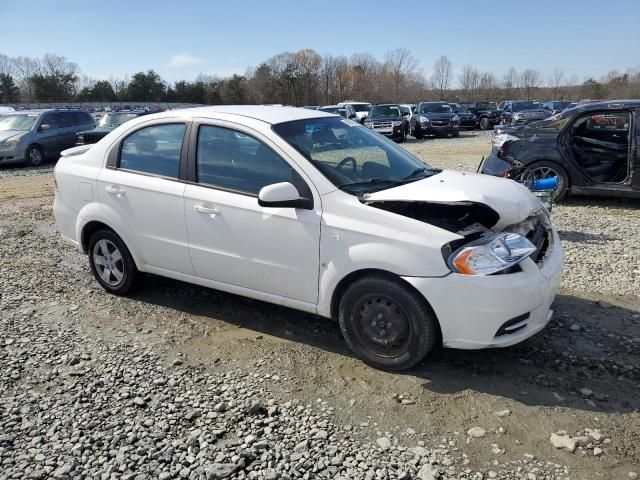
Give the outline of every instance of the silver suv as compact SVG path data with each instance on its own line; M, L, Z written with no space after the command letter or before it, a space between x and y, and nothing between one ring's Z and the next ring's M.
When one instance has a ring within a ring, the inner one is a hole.
M47 158L56 158L62 150L75 146L77 132L95 128L95 122L92 116L87 112L79 109L41 109L7 113L0 115L0 163L9 162L23 162L31 166L40 166Z

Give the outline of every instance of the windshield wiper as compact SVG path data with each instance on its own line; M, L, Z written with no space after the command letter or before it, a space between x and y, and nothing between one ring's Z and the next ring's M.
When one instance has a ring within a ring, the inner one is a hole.
M399 183L402 181L395 179L372 178L364 181L345 183L338 185L338 188L344 188L348 187L372 185L386 184L390 183L391 184Z

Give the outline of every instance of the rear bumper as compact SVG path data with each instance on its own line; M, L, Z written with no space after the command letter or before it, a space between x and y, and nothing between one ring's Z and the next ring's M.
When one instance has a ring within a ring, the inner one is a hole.
M480 277L453 273L441 278L403 277L411 284L429 301L439 321L445 348L476 349L514 345L536 334L546 326L552 315L551 305L559 288L564 260L558 234L552 230L552 242L542 263L537 264L529 258L520 264L522 271L515 273Z
M498 156L498 149L495 147L493 147L491 153L485 157L478 168L478 172L484 174L501 177L504 177L505 171L510 168L510 164Z

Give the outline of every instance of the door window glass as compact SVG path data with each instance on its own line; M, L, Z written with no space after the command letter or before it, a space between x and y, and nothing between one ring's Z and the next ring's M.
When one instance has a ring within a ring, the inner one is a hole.
M122 144L119 164L119 168L150 174L173 178L178 178L181 153L183 140L186 127L185 124L162 124L143 128L126 137Z
M62 127L62 119L59 113L47 113L43 118L41 125L49 124L49 130L57 129Z
M237 131L221 127L208 125L202 125L199 129L197 143L196 159L197 169L197 182L238 192L257 195L262 187L275 183L286 182L293 183L300 190L301 179L292 168L271 149L255 138Z

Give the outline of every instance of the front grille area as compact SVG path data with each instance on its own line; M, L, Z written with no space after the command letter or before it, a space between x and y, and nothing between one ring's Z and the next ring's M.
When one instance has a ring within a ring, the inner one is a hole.
M383 130L387 130L392 129L393 125L392 122L374 122L373 125L373 129L376 130L380 129Z
M508 227L503 231L517 233L524 236L534 245L536 249L530 257L536 264L542 264L550 244L551 232L543 213L536 216L532 216L517 224Z
M431 122L432 126L437 127L442 127L449 126L450 122L448 119L443 119L441 120L437 119L433 119L435 120L431 120Z
M85 133L87 134L83 134L84 142L86 144L91 144L96 143L102 138L106 135L105 134L99 133Z

